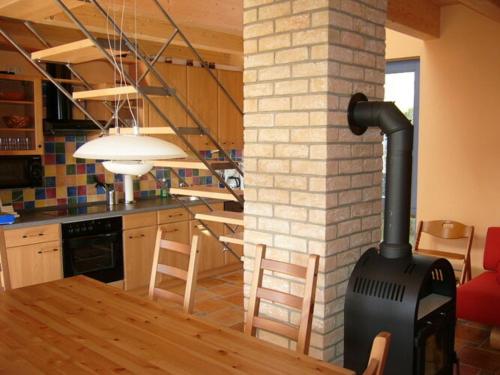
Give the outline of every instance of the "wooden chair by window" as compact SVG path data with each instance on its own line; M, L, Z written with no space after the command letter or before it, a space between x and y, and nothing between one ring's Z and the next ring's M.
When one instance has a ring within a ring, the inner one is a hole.
M391 338L391 334L387 332L381 332L374 338L367 368L366 368L362 375L383 375L390 344Z
M257 245L254 270L254 275L250 291L250 295L247 314L247 320L245 324L245 333L254 337L257 329L261 329L287 337L297 342L296 351L303 354L308 354L311 332L319 259L318 255L310 255L307 267L266 259L265 256L266 249L265 245ZM305 279L304 294L303 298L293 295L262 287L262 283L264 270L268 270L289 275L296 277ZM298 327L264 318L259 316L260 299L280 303L301 310L301 318Z
M457 281L459 285L471 279L471 269L470 254L474 233L474 227L463 224L458 222L446 220L438 220L434 221L420 221L418 225L417 234L415 245L415 252L418 254L446 258L450 260L462 261L459 270L455 269L460 273L457 277ZM461 250L428 250L420 248L420 243L422 232L431 236L442 239L449 240L466 239L467 241L465 248Z
M197 248L198 244L198 236L193 235L191 245L181 243L162 239L162 230L158 229L153 259L153 263L149 288L149 297L153 299L157 297L173 301L182 304L186 313L192 313L194 305L194 301L197 278L198 260L199 252ZM157 276L158 273L184 280L186 285L184 297L178 294L156 286ZM189 256L189 263L187 271L180 268L174 267L164 264L159 264L160 255L161 251L173 251L184 255Z

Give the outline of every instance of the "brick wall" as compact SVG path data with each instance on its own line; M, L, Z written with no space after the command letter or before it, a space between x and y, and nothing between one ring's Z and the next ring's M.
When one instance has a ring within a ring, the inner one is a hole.
M343 317L344 295L349 275L362 250L379 243L381 218L381 138L376 130L370 130L362 137L353 136L347 126L346 108L351 94L360 90L373 99L383 98L386 0L244 0L244 46L245 148L244 153L245 177L245 295L247 299L252 276L255 244L264 242L268 247L268 256L281 261L305 264L308 254L317 254L321 257L310 354L325 360L341 362L343 351ZM267 274L263 283L279 289L301 295L302 283L280 274ZM299 316L297 312L278 304L262 303L261 313L295 324ZM284 338L260 331L259 337L293 349L295 344Z

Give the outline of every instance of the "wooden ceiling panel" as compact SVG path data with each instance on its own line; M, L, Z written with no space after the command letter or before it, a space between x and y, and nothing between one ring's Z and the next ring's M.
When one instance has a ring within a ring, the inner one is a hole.
M60 13L61 11L60 7L53 1L43 0L4 0L0 2L0 15L4 17L34 21ZM77 0L67 0L65 3L68 8L73 9L85 4L84 2Z
M238 35L242 35L243 23L243 0L159 0L159 2L164 8L173 18L175 22L181 25L192 26L199 28ZM134 15L151 19L161 19L163 18L157 6L153 0L100 0L100 4L104 7L119 14L121 9L125 9L125 14L132 16Z

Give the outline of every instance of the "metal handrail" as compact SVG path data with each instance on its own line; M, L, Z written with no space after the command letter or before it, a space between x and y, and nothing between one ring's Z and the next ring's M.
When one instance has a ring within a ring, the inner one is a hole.
M125 33L123 31L109 15L103 7L99 4L97 0L88 0L94 4L99 11L113 27L118 34L122 37L129 50L133 51L136 56L143 62L165 89L170 89L168 84L149 61L136 44L132 43ZM174 92L172 96L176 99L177 103L181 106L188 115L199 128L202 134L206 135L210 140L230 163L232 164L233 168L237 170L239 174L243 176L243 172L237 164L225 151L219 144L215 138L209 132L205 132L205 128L201 122L179 96ZM84 28L84 26L72 13L66 6L67 11L71 14L71 18ZM162 112L158 107L154 106L160 117ZM237 195L233 193L236 199L241 203L243 202ZM98 48L107 53L99 44L95 44ZM137 90L139 87L137 83L134 86ZM207 165L213 174L215 172ZM63 2L60 0L55 0L59 3ZM232 191L228 185L226 187ZM182 32L177 28L180 34ZM132 80L129 84L133 84Z
M193 146L171 121L166 114L161 111L157 105L131 77L128 73L115 64L114 60L106 49L103 48L97 40L86 28L81 22L61 0L55 0L63 11L79 28L86 37L93 42L103 55L120 73L124 77L126 82L134 87L137 91L169 126L184 143L193 153L210 171L219 181L236 199L243 206L243 198L237 194L226 182L212 167ZM131 51L147 65L150 70L161 83L166 92L170 93L172 90L157 71L149 62L147 58L136 48L135 44L131 42L121 29L106 12L95 0L90 0L99 10L116 31L123 39L127 47ZM192 113L174 92L173 96L185 106L183 107L193 120L196 120ZM236 168L239 172L241 170L237 165L214 140L214 142ZM202 124L195 122L202 130ZM213 139L209 134L209 138Z
M216 82L219 88L221 88L224 93L230 100L233 105L238 111L243 116L243 110L239 106L234 99L227 90L213 73L208 66L196 49L185 35L180 29L172 18L159 2L158 0L153 0L162 13L179 33L179 34L183 39L190 49L194 54L200 63L206 70L210 75Z

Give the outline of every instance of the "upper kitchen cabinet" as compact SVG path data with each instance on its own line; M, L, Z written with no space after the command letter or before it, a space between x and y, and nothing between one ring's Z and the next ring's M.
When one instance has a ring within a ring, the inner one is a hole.
M0 155L38 155L43 154L43 139L42 118L43 114L42 97L42 90L41 79L32 77L17 75L8 75L0 74Z
M188 106L202 123L203 126L208 128L208 132L217 140L218 128L218 87L216 82L204 68L199 67L187 66L187 92ZM207 136L196 135L192 135L188 138L197 150L209 150L215 148ZM195 123L188 117L188 127L196 127ZM217 70L212 70L213 73L217 75Z
M187 66L168 63L157 63L155 67L157 71L168 85L176 90L176 92L183 102L187 103ZM187 123L187 114L175 98L170 96L152 97L153 102L162 112L176 127L181 128L186 127ZM144 100L144 126L154 127L165 126L169 126L167 123L157 111ZM187 151L187 146L176 135L164 135L158 136L177 145ZM148 86L161 86L160 82L151 72L146 76L145 81ZM139 75L143 72L145 68L143 64L139 64Z
M218 89L219 122L218 131L218 141L225 150L234 149L243 149L243 117L239 111L220 87ZM218 78L221 83L242 110L243 107L243 79L242 72L238 71L218 70Z

